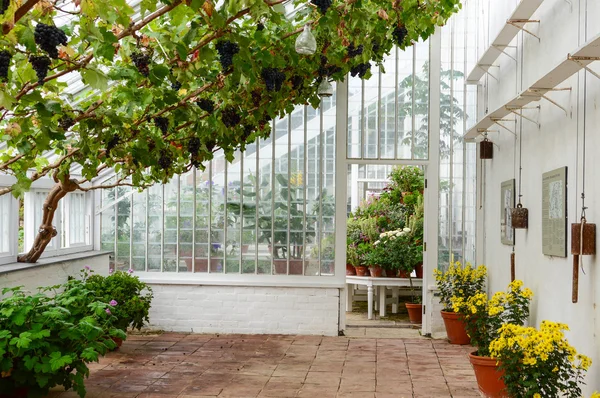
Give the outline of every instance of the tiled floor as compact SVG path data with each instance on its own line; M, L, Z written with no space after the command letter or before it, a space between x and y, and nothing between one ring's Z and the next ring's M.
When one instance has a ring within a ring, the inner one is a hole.
M89 398L138 398L261 397L299 397L322 398L336 397L377 398L426 397L430 398L453 397L479 397L473 372L466 355L470 347L453 346L444 341L421 338L399 339L258 335L232 335L214 336L167 333L154 336L133 335L116 351L91 366L91 375L87 382ZM72 392L55 391L49 396L64 398L77 396Z

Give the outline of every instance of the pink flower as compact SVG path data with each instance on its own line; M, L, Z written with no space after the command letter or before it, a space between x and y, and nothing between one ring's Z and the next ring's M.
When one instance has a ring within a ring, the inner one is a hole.
M109 308L106 308L105 311L107 314L111 315L111 312Z
M92 270L91 269L91 267L87 265L83 267L85 268L84 269L88 271Z
M110 268L112 269L109 269L109 275L113 274L114 273L114 269Z
M129 268L127 272L130 274L131 274L135 271L134 270L130 268L130 270Z
M109 302L110 306L114 306L113 307L117 305L118 303L117 301L113 299L114 300L112 300Z

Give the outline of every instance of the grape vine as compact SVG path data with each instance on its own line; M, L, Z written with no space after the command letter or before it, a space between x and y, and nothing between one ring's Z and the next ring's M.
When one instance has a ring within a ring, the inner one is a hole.
M55 26L38 23L35 28L34 33L34 37L35 43L53 59L57 59L59 55L57 47L60 45L66 45L68 41L66 34L60 29Z
M8 78L8 74L10 66L10 64L12 56L7 50L3 50L1 51L0 52L0 80L2 80L6 81Z
M228 71L233 64L233 58L239 51L239 45L230 41L221 41L216 44L216 49L219 55L219 58L223 71Z
M30 63L31 63L34 70L38 79L38 82L40 86L44 84L44 80L47 76L49 67L51 64L51 59L45 56L36 56L32 55L29 59Z

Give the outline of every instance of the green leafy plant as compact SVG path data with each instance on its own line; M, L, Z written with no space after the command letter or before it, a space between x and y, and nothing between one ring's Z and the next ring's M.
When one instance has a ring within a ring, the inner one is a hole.
M503 324L523 325L529 316L529 305L534 293L528 288L522 289L523 281L517 280L510 283L506 292L496 292L489 301L486 293L481 292L467 298L456 296L451 298L454 312L464 314L467 331L471 339L471 344L477 348L477 356L490 357L490 345L492 341L499 337L500 330Z
M483 264L474 269L470 264L462 265L459 261L451 264L445 272L439 270L435 270L436 284L440 294L440 302L443 306L444 310L449 312L453 311L453 303L459 300L466 301L470 298L484 291L485 282L487 274L487 269ZM465 307L460 307L459 314L465 315L467 310Z
M152 288L135 276L132 270L126 271L116 271L105 277L94 273L90 270L84 269L82 272L82 282L85 288L94 293L97 299L107 303L111 306L110 310L114 317L112 318L114 326L121 330L126 331L129 326L139 330L145 323L149 321L148 316L153 297Z
M503 380L505 384L508 396L518 398L528 398L557 397L580 398L582 393L580 385L584 384L583 380L584 374L591 365L591 360L586 356L578 353L568 342L563 332L569 330L567 325L543 320L539 329L508 323L503 325L500 329L498 338L490 343L490 356L499 360L499 369L504 372Z
M124 332L112 326L114 318L111 314L112 306L108 303L97 300L94 292L87 289L81 282L72 280L63 286L55 286L43 289L39 293L28 295L19 287L2 290L5 296L0 303L0 392L10 395L23 387L29 388L29 397L45 397L53 386L61 385L68 389L73 388L81 398L85 396L84 380L89 374L87 363L98 361L99 356L116 346L111 337L125 338Z

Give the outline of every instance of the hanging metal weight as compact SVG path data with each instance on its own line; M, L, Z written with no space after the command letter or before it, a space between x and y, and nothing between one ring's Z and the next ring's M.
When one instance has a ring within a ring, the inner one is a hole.
M519 203L516 208L511 209L511 215L512 227L516 229L528 229L528 208L523 208L522 204Z
M572 302L577 304L578 300L579 263L581 255L596 255L596 224L587 223L585 218L582 218L581 223L573 223L571 226L571 253L573 256L573 270L572 293Z
M480 159L493 159L493 143L486 138L484 140L480 142Z

